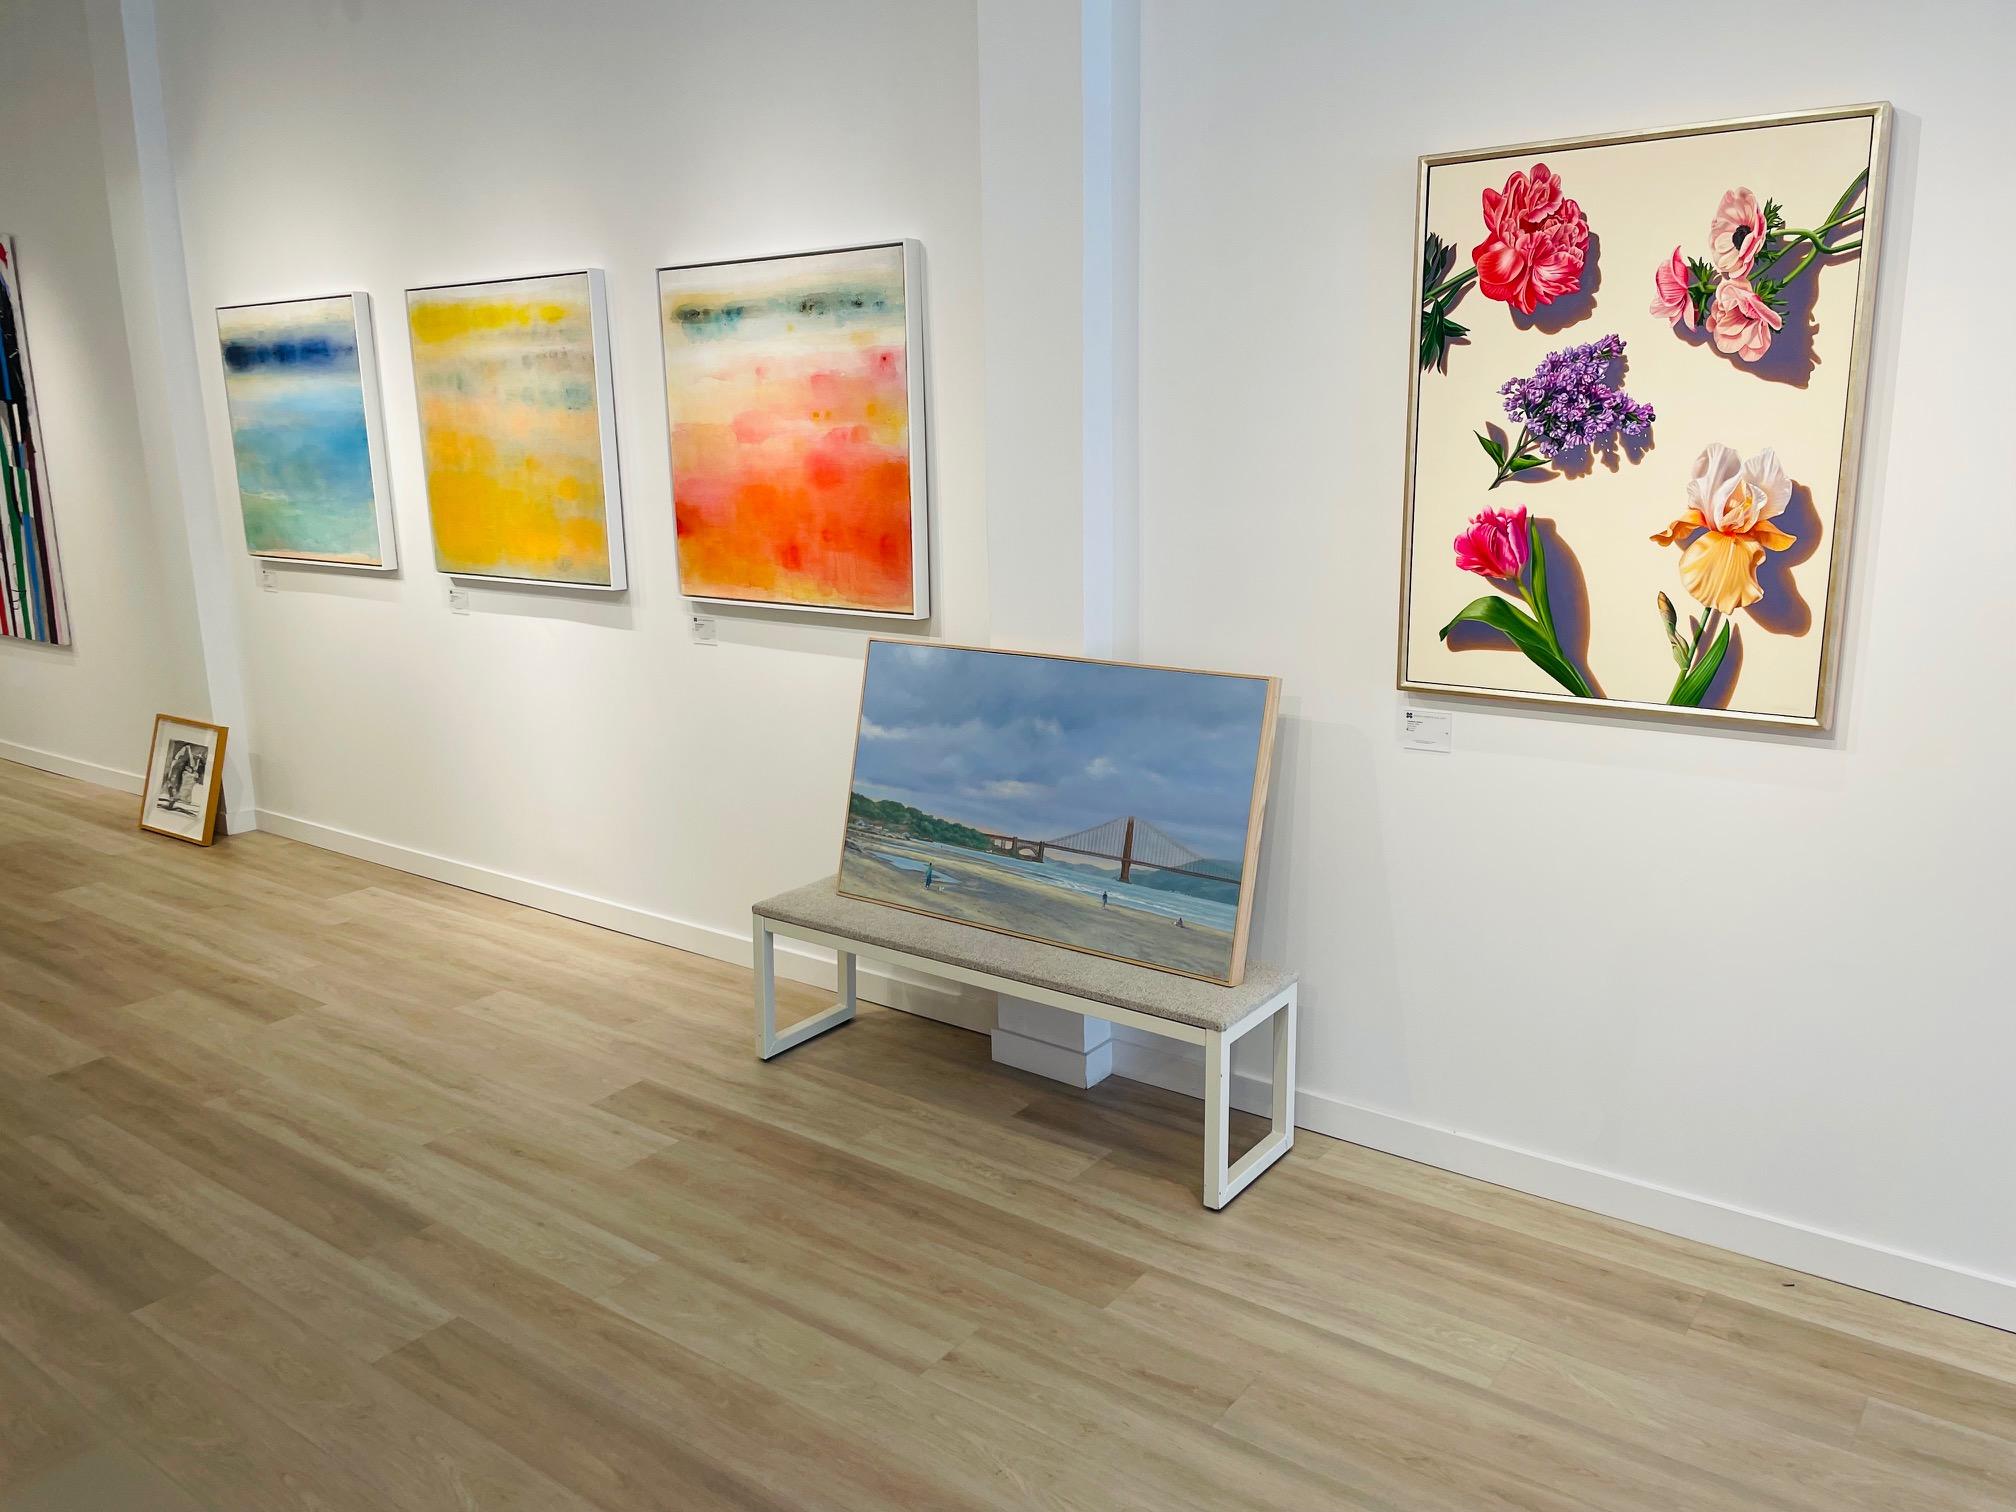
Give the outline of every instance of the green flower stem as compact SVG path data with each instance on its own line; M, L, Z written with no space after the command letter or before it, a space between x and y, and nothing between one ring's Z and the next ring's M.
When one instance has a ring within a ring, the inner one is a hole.
M1787 255L1801 242L1809 244L1806 253L1790 274L1774 283L1780 290L1798 278L1816 257L1854 250L1861 246L1860 240L1828 246L1824 239L1826 233L1865 215L1865 207L1851 205L1866 179L1866 170L1856 176L1831 209L1826 220L1815 228L1785 228L1772 234L1785 239L1785 244L1773 252L1766 248L1764 255L1752 269L1752 278L1758 278L1773 265Z
M1680 691L1681 687L1698 663L1705 648L1712 644L1718 626L1719 612L1709 608L1700 623L1699 631L1688 649L1687 665L1682 668L1668 699L1669 704Z
M1446 279L1431 289L1424 291L1422 298L1424 306L1437 298L1465 287L1473 279L1477 277L1477 269L1473 266Z
M1842 195L1837 200L1829 213L1829 225L1840 219L1850 218L1850 214L1861 214L1859 209L1847 214L1849 206L1866 181L1869 172L1866 168L1856 175Z
M1576 696L1591 698L1595 696L1580 671L1566 654L1559 640L1551 610L1551 599L1547 586L1547 570L1537 518L1529 516L1528 525L1529 554L1526 573L1513 585L1531 610L1547 644L1571 680L1567 685Z
M1775 281L1775 288L1782 289L1794 282L1818 256L1831 256L1839 253L1858 249L1863 244L1859 238L1853 241L1829 245L1804 232L1790 233L1808 240L1810 244L1801 259L1784 278ZM1781 258L1792 249L1788 248L1777 256Z
M1511 466L1512 462L1524 454L1525 450L1531 439L1529 426L1523 425L1518 438L1506 451L1504 460L1499 466L1497 474L1489 488L1494 489L1511 476L1514 470Z

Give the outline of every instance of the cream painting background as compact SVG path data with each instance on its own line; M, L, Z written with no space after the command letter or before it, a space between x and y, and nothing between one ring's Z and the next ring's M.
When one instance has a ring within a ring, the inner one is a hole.
M1709 256L1708 225L1724 190L1745 186L1782 204L1789 227L1816 227L1871 156L1872 118L1855 118L1560 151L1530 152L1430 168L1425 227L1457 248L1453 271L1471 266L1470 252L1484 237L1481 191L1545 161L1588 217L1592 252L1579 293L1538 308L1522 330L1510 305L1484 298L1474 284L1450 312L1471 334L1448 350L1447 370L1420 373L1406 638L1407 680L1468 688L1561 694L1563 690L1494 631L1472 631L1460 652L1438 641L1437 630L1492 586L1455 566L1452 541L1479 509L1523 505L1556 530L1548 540L1551 598L1572 660L1576 563L1587 595L1587 654L1579 659L1603 697L1664 704L1678 675L1654 602L1664 590L1684 617L1699 610L1680 583L1680 550L1648 539L1686 511L1685 486L1699 451L1719 439L1746 457L1774 445L1797 491L1779 525L1798 539L1759 570L1766 598L1738 614L1728 662L1738 663L1729 710L1810 718L1815 714L1831 560L1862 254L1817 263L1786 291L1792 307L1761 368L1806 384L1773 381L1651 316L1654 271L1679 245L1685 257ZM1583 476L1564 476L1551 466L1489 490L1494 469L1472 434L1494 424L1514 439L1497 387L1532 370L1546 353L1615 332L1627 342L1620 387L1657 411L1650 446L1635 463L1620 446L1614 464L1599 456ZM1785 362L1806 340L1810 328L1812 363Z

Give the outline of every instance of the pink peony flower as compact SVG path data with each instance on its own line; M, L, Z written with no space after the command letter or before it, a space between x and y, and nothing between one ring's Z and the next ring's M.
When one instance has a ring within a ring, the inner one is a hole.
M1769 349L1774 333L1782 328L1782 317L1755 293L1748 279L1729 277L1718 283L1709 315L1714 344L1719 351L1737 356L1741 361L1755 363Z
M1587 219L1575 201L1564 198L1560 179L1543 164L1535 164L1530 173L1513 172L1502 191L1486 188L1481 199L1488 236L1472 251L1483 296L1504 302L1525 313L1580 288L1589 234Z
M1519 578L1529 559L1528 511L1524 505L1512 510L1488 509L1476 515L1466 530L1453 542L1458 568L1489 578L1515 580Z
M1746 278L1765 239L1765 221L1763 211L1752 191L1745 187L1726 191L1711 222L1710 235L1712 256L1715 267L1725 277Z
M1649 312L1676 325L1684 321L1689 331L1697 327L1698 319L1693 299L1690 294L1691 273L1677 245L1669 263L1655 269L1655 299Z

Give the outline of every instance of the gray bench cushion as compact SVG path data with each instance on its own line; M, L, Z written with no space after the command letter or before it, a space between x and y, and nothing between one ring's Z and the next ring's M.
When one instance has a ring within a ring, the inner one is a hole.
M1296 981L1296 973L1249 961L1241 985L1231 988L840 895L830 877L761 902L752 911L764 918L979 971L1202 1029L1225 1030Z

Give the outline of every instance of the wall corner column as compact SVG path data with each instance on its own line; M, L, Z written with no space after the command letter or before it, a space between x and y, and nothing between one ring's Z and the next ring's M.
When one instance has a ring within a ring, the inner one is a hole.
M243 670L242 641L233 578L240 559L225 546L208 443L178 201L159 63L155 0L88 0L87 17L107 171L107 194L153 510L169 550L179 539L190 573L211 719L232 729L223 775L227 823L233 833L257 828L250 721Z

